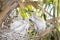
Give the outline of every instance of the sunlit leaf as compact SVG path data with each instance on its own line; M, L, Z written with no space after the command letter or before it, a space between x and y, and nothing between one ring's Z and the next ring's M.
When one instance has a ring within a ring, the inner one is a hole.
M60 26L58 26L58 30L60 33Z
M53 0L54 4L56 1L57 0Z
M29 34L31 34L33 31L34 30L29 30Z
M20 13L23 19L27 18L27 16L26 12L22 9L20 7Z
M24 8L28 11L31 11L32 9L32 5L28 5Z
M48 4L49 3L53 0L47 0Z

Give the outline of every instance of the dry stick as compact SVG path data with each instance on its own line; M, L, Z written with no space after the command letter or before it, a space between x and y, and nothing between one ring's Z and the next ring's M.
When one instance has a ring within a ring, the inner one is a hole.
M13 3L15 4L10 5L12 4L8 4L8 6L1 12L0 13L0 27L1 27L3 19L5 16L5 14L6 16L9 11L10 10L15 9L13 8L17 7L18 3Z
M40 38L41 38L52 31L57 28L53 27L55 26L52 26L48 28L43 32L42 31L38 37L35 37L35 40L40 40Z
M52 19L46 20L46 23L50 23L53 22L53 17ZM58 23L58 21L60 18L60 17L55 17L55 21L57 21Z
M47 12L44 8L43 9L41 5L39 5L39 9L43 11L44 12L45 12L52 17L54 17L50 14L52 13Z

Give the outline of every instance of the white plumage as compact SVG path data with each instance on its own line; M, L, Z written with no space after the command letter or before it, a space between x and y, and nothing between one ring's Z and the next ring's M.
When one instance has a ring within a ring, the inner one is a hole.
M40 30L44 31L46 28L46 24L44 20L42 20L42 18L33 17L29 18L35 23L36 27L36 29L37 27L40 32Z

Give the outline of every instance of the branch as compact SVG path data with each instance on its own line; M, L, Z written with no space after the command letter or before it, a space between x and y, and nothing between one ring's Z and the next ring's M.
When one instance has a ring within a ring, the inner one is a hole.
M46 20L46 23L52 23L54 20L54 18L48 20ZM60 17L56 17L55 16L55 21L59 22L57 21L60 20Z
M15 3L11 5L11 3L9 3L7 7L1 12L0 13L0 27L1 27L3 19L7 14L8 12L16 7L17 7L18 3L15 2Z
M57 28L53 26L50 27L45 30L45 31L40 33L38 37L35 37L35 40L41 40L39 39L43 37L55 29Z
M52 13L47 12L44 8L43 9L41 5L39 5L39 9L43 11L44 12L45 12L52 17L54 16L50 14Z

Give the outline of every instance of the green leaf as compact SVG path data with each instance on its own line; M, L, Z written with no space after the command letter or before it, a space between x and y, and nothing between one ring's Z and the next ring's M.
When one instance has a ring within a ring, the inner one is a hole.
M60 33L60 26L58 26L58 30Z
M50 1L52 0L47 0L48 3L52 2Z
M56 1L57 0L53 0L54 4Z
M31 11L32 9L32 5L28 5L24 8L28 11Z
M20 13L23 19L27 18L27 15L25 11L21 8L20 9Z

